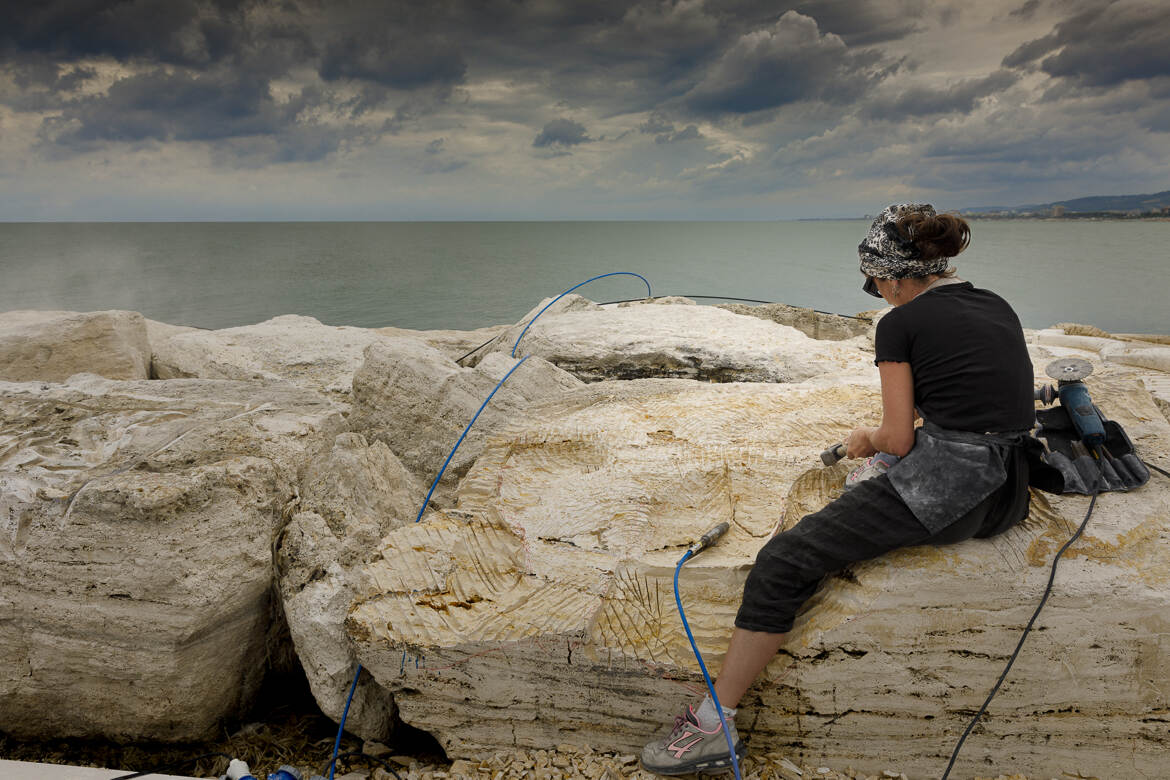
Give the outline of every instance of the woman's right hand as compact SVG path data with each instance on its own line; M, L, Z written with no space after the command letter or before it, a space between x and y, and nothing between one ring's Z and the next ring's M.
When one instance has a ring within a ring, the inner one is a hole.
M845 442L846 446L846 457L851 458L869 457L878 451L872 442L871 435L877 431L876 427L861 426L851 432Z

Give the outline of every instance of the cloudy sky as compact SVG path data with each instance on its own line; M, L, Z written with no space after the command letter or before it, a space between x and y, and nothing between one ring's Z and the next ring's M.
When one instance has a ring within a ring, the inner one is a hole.
M1049 201L1091 195L1170 190L1170 3L1165 0L641 0L352 0L0 0L0 219L769 219L861 215L899 198L929 200L945 208Z

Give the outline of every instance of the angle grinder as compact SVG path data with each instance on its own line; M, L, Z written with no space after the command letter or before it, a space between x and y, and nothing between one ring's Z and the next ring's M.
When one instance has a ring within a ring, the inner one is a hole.
M1090 450L1095 450L1105 443L1106 437L1102 417L1092 401L1083 380L1093 372L1093 366L1089 361L1079 358L1064 358L1053 361L1046 366L1045 373L1051 378L1057 380L1057 386L1047 385L1035 390L1035 400L1049 406L1058 398L1081 439Z

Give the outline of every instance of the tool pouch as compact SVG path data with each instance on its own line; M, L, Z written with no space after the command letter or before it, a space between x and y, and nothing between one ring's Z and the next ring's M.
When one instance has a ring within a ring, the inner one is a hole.
M1065 409L1061 405L1036 411L1039 426L1034 435L1026 444L1030 472L1029 485L1051 493L1074 493L1090 495L1110 491L1127 491L1144 485L1150 478L1148 469L1135 454L1132 442L1118 422L1102 418L1106 439L1104 447L1112 457L1103 454L1099 461L1086 451Z

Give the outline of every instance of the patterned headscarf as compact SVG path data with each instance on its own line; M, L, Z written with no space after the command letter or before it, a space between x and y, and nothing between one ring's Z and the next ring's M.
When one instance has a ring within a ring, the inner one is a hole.
M920 213L933 217L937 214L930 204L917 204L911 203L890 205L874 220L867 234L858 247L861 272L868 276L885 279L899 279L941 273L948 268L950 258L940 258L928 262L921 260L921 252L910 239L903 238L896 225L900 218L911 213Z

